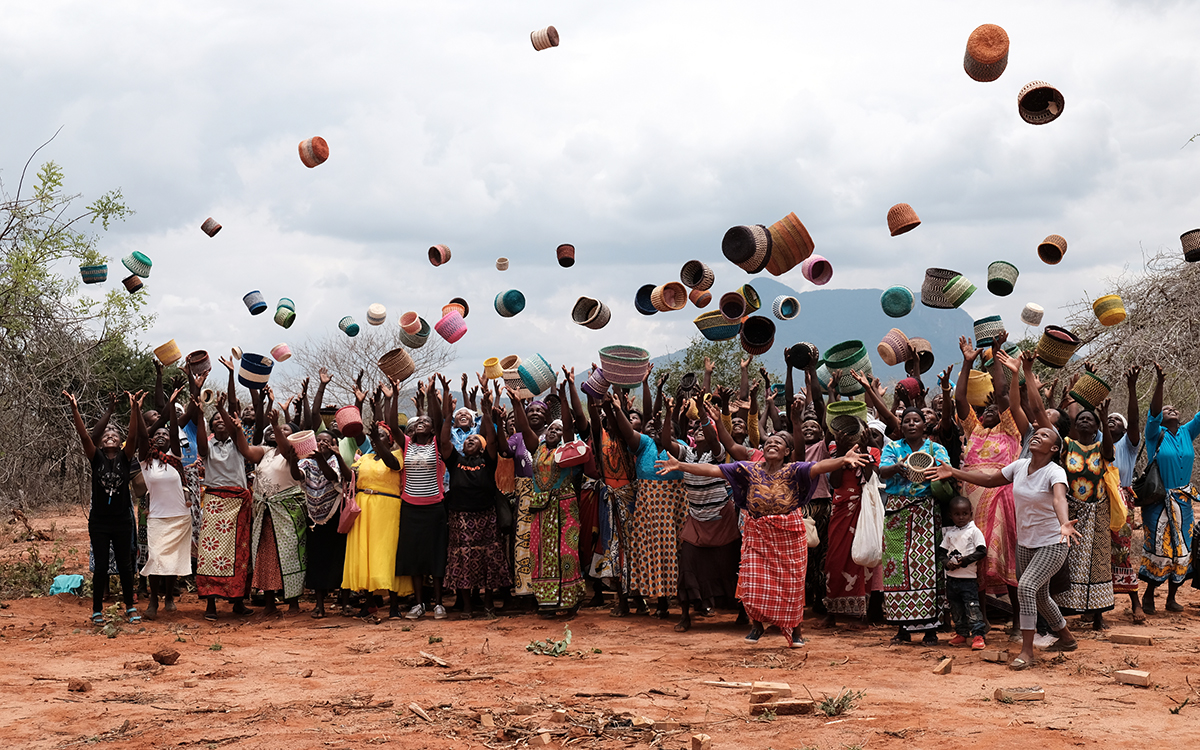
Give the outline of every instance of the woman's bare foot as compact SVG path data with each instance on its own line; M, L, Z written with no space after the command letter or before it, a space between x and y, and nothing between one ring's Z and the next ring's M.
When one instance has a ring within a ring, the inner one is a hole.
M674 627L675 632L679 632L681 633L689 631L691 628L691 621L690 616L685 614Z

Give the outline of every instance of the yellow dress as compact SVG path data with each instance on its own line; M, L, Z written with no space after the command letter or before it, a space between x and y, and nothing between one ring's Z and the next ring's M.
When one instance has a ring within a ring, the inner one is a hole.
M365 454L353 466L357 473L357 490L356 501L362 511L348 535L342 587L351 590L378 591L382 590L395 591L403 597L414 592L411 577L399 577L395 574L401 503L402 472L391 470L373 454ZM391 452L403 468L404 455L402 448ZM369 490L382 494L371 494L362 491Z

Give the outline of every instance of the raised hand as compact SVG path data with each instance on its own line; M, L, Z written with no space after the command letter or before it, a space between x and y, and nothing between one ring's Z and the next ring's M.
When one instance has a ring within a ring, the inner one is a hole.
M704 372L711 375L713 373L715 365L711 358L705 356L704 365Z
M572 367L568 370L566 366L562 366L562 370L567 383L574 385L575 381L575 369L576 368Z
M970 338L965 336L960 336L959 343L960 349L963 355L964 361L969 360L974 360L978 355L980 351L972 346L972 342Z
M1126 380L1128 385L1136 385L1141 371L1141 366L1135 364L1128 369L1126 373Z
M74 409L78 410L78 402L76 397L65 389L61 392L67 399Z
M949 388L949 380L951 373L954 368L953 364L944 369L939 375L938 378L939 386L943 388Z
M219 362L227 368L230 372L234 372L234 367L231 359L224 357L219 357Z
M1156 371L1156 376L1159 382L1165 381L1165 374L1163 369L1159 362L1155 361L1154 360L1153 365Z
M306 377L302 380L301 387L301 396L306 397L308 392L310 381L310 377Z
M385 382L381 381L379 385L379 389L382 393L385 398L391 399L394 393L393 387L389 382Z
M319 369L318 375L320 383L326 385L331 382L332 378L329 372L324 366Z
M1018 360L1013 358L1001 349L994 349L994 358L999 364L1015 374L1017 373L1019 365Z
M1093 364L1089 361L1085 361L1083 364L1084 369L1086 372L1094 374L1095 372L1095 368Z
M468 375L464 372L461 376L461 390L466 391L468 384Z
M227 394L225 392L221 392L217 394L216 402L216 406L218 410L223 410L225 406L227 398Z

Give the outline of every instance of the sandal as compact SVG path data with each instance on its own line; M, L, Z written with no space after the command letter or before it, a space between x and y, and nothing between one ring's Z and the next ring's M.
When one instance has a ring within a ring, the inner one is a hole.
M204 614L204 620L211 622L216 622L218 618L217 611L206 611Z
M130 624L142 623L142 617L135 608L128 608L126 612L127 619Z
M1022 671L1030 668L1034 665L1034 661L1027 661L1019 656L1009 663L1008 668L1013 671Z
M101 626L105 625L104 616L102 612L94 612L90 619L93 624Z
M1079 645L1079 640L1074 640L1069 643L1063 643L1062 639L1058 639L1054 644L1042 650L1049 652L1072 652L1077 650Z

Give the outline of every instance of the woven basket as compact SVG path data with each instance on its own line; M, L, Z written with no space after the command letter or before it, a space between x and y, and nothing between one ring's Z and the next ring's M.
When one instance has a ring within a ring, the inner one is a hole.
M742 325L740 318L736 320L727 319L720 311L713 311L702 314L694 319L694 323L700 332L708 341L721 341L731 339L738 336Z
M142 289L144 285L140 277L135 275L131 275L121 281L129 293L132 294Z
M211 361L208 352L204 350L197 350L188 354L185 360L188 371L202 380L211 372Z
M465 319L466 315L466 309L462 304L452 301L441 307L441 314L444 316L454 312Z
M432 329L429 323L422 318L418 318L420 327L416 333L412 333L402 330L399 338L401 343L413 349L420 348L427 342Z
M506 388L511 389L519 399L531 399L535 395L527 390L517 368L503 370L504 381Z
M501 367L499 358L492 357L484 360L483 365L483 373L486 379L499 379L503 378L503 368Z
M955 306L950 303L945 294L946 284L961 274L956 271L940 268L927 268L921 291L921 301L923 305L937 309L951 309Z
M909 337L909 344L914 356L918 359L920 373L924 373L929 371L933 367L935 359L932 350L931 343L926 339L919 337Z
M852 440L857 439L865 427L864 421L856 417L844 415L839 415L832 417L827 417L827 424L831 432Z
M396 348L385 353L377 362L378 366L389 379L395 381L404 381L415 372L415 363L405 348Z
M534 354L531 358L525 359L518 367L518 372L526 389L533 394L537 395L554 387L556 378L554 368L539 354Z
M430 247L428 251L428 257L431 264L435 267L437 267L449 261L451 257L451 252L448 246L439 244Z
M257 315L266 311L268 307L261 291L256 290L248 293L243 297L244 303L252 315Z
M737 293L741 295L746 302L746 309L747 313L752 313L758 311L761 307L761 297L751 285L746 284L738 288Z
M833 273L832 266L826 258L815 254L804 260L801 266L802 275L811 282L817 285L825 285L832 279Z
M604 375L602 368L597 367L592 370L588 377L579 388L592 399L599 400L608 392L610 385Z
M1069 331L1060 327L1051 325L1046 327L1036 349L1037 360L1050 367L1055 368L1061 368L1068 364L1074 353L1081 344L1080 340Z
M651 302L654 308L660 312L676 311L685 308L689 296L686 287L679 282L669 282L653 288L651 295Z
M800 304L794 296L782 295L776 298L772 305L772 313L777 319L786 321L794 319L800 313Z
M1126 319L1126 311L1123 302L1119 295L1112 294L1100 297L1093 304L1093 311L1099 321L1106 327L1118 324Z
M1184 233L1180 238L1185 261L1190 262L1195 262L1200 260L1200 229L1195 229Z
M609 308L598 300L588 297L580 297L576 302L571 313L572 319L577 324L595 330L601 329L608 324L611 314Z
M1026 324L1032 326L1037 326L1041 324L1044 313L1043 307L1034 303L1027 303L1023 309L1021 315L1021 320Z
M358 407L354 405L349 405L339 408L335 413L335 421L339 431L343 435L347 437L356 438L363 435L364 429L361 413Z
M915 302L913 293L907 286L895 285L885 290L881 296L881 306L886 315L895 318L904 317L913 310Z
M559 35L554 26L548 26L542 29L533 31L530 36L533 47L536 51L540 51L558 46L560 40Z
M997 296L1007 296L1013 292L1016 281L1019 275L1019 271L1015 265L1004 261L994 261L988 265L988 278L987 285L988 291Z
M748 312L745 298L738 291L724 293L720 299L718 305L718 310L728 321L740 322Z
M751 225L749 226L736 226L728 229L722 240L722 251L726 258L749 273L757 273L767 266L772 250L772 239L764 225Z
M980 348L991 346L996 337L1006 330L1003 322L1001 316L1000 315L990 316L974 321L974 327L975 347Z
M887 214L887 222L891 236L896 236L910 231L920 225L921 222L914 209L908 203L898 203L891 207Z
M243 350L239 347L235 346L231 348L231 353L232 357L236 360L240 360L243 355Z
M688 289L703 291L710 289L715 281L715 276L712 270L705 264L698 260L690 260L681 267L680 280Z
M278 308L274 317L274 322L280 326L286 329L290 328L294 322L297 314L291 309L281 307Z
M969 299L978 288L964 276L960 275L952 279L946 286L943 291L944 295L954 308L959 307Z
M849 400L831 402L826 407L826 424L832 427L832 422L835 418L844 417L854 418L865 422L869 417L868 409L866 403L862 401Z
M295 311L295 305L293 300L289 298L284 297L279 300L277 304L277 309L281 308L285 308L290 310Z
M905 392L910 399L914 399L920 394L921 386L920 381L912 377L908 377L901 380L897 383L897 387Z
M771 247L768 260L765 266L766 270L774 276L779 276L789 271L812 255L815 245L807 229L793 212L789 214L769 227L768 231L771 241Z
M817 348L814 344L806 342L800 342L786 349L784 355L785 363L790 367L799 370L805 370L819 361L820 354Z
M908 361L912 354L907 336L899 329L892 327L877 346L877 352L882 360L889 366L894 366Z
M359 333L360 327L354 320L352 316L344 316L339 322L339 327L347 336L352 337L356 336Z
M143 278L147 278L150 274L152 266L152 262L150 258L141 252L135 251L121 260L123 264L131 273Z
M461 314L464 319L469 316L469 305L465 299L461 297L455 297L450 300L448 304L458 306L461 310Z
M1075 385L1069 392L1070 396L1087 410L1094 410L1109 397L1111 388L1108 383L1093 373L1084 371Z
M775 333L775 324L770 318L763 316L750 316L741 327L740 340L743 350L752 355L758 355L765 354L773 346Z
M654 306L651 298L653 293L656 288L654 284L647 284L640 287L636 292L634 302L636 310L640 313L647 316L656 314L658 311Z
M278 364L291 358L292 354L289 344L281 343L274 346L270 351L271 356Z
M1065 106L1065 100L1062 93L1044 81L1033 81L1022 87L1017 97L1018 111L1022 119L1031 124L1038 125L1046 124L1058 118L1062 113Z
M102 283L106 281L108 273L108 264L102 264L100 265L92 265L80 266L81 277L84 284L93 284Z
M829 371L839 370L843 372L837 384L839 393L846 395L856 395L864 392L863 387L850 375L850 371L857 371L862 373L869 379L873 373L872 366L865 347L860 340L852 340L837 344L826 351L824 357L825 365Z
M575 264L575 247L571 244L560 244L556 250L556 256L558 264L562 267L569 268Z
M991 374L977 370L970 370L968 374L967 392L966 396L969 404L974 407L981 407L986 406L989 397L993 392L994 387Z
M504 370L516 370L522 362L522 358L517 355L508 355L500 360L500 367Z
M712 293L706 290L693 289L689 293L688 297L694 306L698 308L703 309L710 305L712 301Z
M202 223L201 228L204 233L210 237L214 236L221 230L222 225L218 223L211 217L209 217Z
M435 331L440 335L449 343L455 343L460 340L467 331L467 327L463 318L456 310L451 310L440 319L434 326Z
M271 358L263 355L251 353L244 353L239 361L238 382L245 387L252 390L262 389L267 383L275 363Z
M509 266L509 259L505 257L501 257L496 260L495 266L497 270L502 271L508 270Z
M416 312L409 311L402 314L399 319L399 324L403 331L412 334L414 334L420 330L421 326L420 320Z
M816 370L816 374L818 382L822 388L827 391L829 390L831 377L829 370L822 360L820 361Z
M165 366L169 366L179 361L184 356L173 338L166 343L154 349L154 353L159 362Z
M525 309L526 300L522 292L513 289L497 294L495 299L494 306L498 314L506 318L515 316Z
M935 460L933 456L926 452L922 451L915 451L908 456L904 461L900 462L901 472L910 483L917 484L923 483L927 481L924 473L925 469L929 468L935 465Z
M309 168L313 168L323 163L328 159L329 153L329 149L326 140L319 136L314 136L300 142L298 148L300 159L305 166Z
M1038 255L1046 264L1055 265L1061 261L1067 250L1067 241L1061 235L1053 234L1046 237L1038 247Z
M614 385L629 386L640 385L649 371L649 352L642 348L620 345L616 345L603 348L599 351L600 365L608 382Z
M1006 69L1009 49L1009 38L1004 29L994 24L985 24L976 28L969 36L964 57L964 70L973 79L980 82L989 82L997 80Z
M295 452L298 459L306 458L317 451L317 442L315 433L311 430L303 430L289 435L287 439L292 448Z

